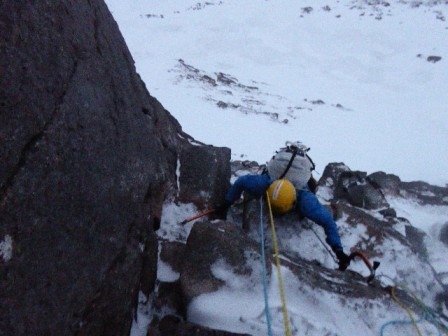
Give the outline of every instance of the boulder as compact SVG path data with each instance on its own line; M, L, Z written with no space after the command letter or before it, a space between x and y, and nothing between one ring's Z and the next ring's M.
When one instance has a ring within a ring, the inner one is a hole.
M218 148L210 146L190 146L182 151L180 156L179 169L180 173L179 180L179 194L178 201L186 203L192 202L201 209L208 207L213 207L216 203L221 202L230 186L230 163L231 153L229 148Z
M395 175L391 174L387 174L383 172L376 172L369 175L368 178L369 182L377 188L379 188L386 194L394 195L395 196L399 195L400 191L400 187L401 181L399 177Z
M259 270L253 271L252 265L261 263L258 245L243 233L242 229L233 224L222 221L213 221L213 223L205 221L195 223L191 231L187 241L186 251L183 257L183 264L180 278L183 293L186 305L190 303L192 299L202 294L210 293L216 291L225 284L225 280L221 279L217 275L213 273L213 267L215 263L223 263L232 269L235 274L259 277ZM268 273L270 273L271 265L267 264Z
M339 163L329 163L325 168L320 179L319 178L318 185L321 186L326 186L331 188L335 188L339 178L339 175L345 172L350 171L350 168L343 163Z
M350 203L351 205L370 210L382 208L389 206L380 188L370 182L365 172L355 171L347 171L339 174L334 194L336 198L344 199Z

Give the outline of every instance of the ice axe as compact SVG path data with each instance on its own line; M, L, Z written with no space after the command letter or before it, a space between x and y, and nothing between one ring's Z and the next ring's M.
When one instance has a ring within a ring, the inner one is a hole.
M183 225L189 222L207 215L214 212L216 210L214 209L208 209L206 210L188 218L179 223L181 225Z
M376 261L373 262L373 266L372 264L365 255L365 254L359 251L355 251L350 254L349 259L353 260L357 257L361 258L370 271L370 275L366 278L367 283L370 283L374 278L376 269L380 266L380 262Z

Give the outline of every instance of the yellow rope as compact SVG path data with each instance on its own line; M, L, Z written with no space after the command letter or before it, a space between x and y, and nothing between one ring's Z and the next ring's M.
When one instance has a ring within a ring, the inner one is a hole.
M284 287L280 267L280 263L278 246L276 233L275 230L274 221L270 202L268 193L266 193L268 206L269 210L270 220L272 235L274 247L274 253L276 264L278 280L279 281L280 293L282 304L283 317L284 321L285 329L285 336L291 336L291 333L289 325L289 321L284 290Z
M413 314L412 316L411 308L406 305L400 301L398 299L395 294L395 287L392 287L391 290L391 294L394 300L395 301L406 311L412 322L417 331L419 336L423 336L422 335L416 321L415 320Z
M423 311L429 316L433 315L432 314L429 310L427 306L418 298L414 291L413 292L410 288L403 284L395 286L398 287L396 288L401 287L411 294L411 295ZM446 330L442 324L437 321L434 321L434 325L439 329L439 333L441 331L446 335L448 336L448 332ZM441 329L445 329L445 330L441 330Z

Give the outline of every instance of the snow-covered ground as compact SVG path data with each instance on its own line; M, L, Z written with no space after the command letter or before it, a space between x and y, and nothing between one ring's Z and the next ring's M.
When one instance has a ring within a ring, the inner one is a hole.
M448 183L446 148L448 144L448 42L447 4L425 6L438 1L369 1L378 5L365 5L366 1L349 0L334 2L318 0L297 1L227 0L201 2L188 0L135 0L131 1L107 0L107 4L117 21L148 90L179 120L185 131L198 140L213 145L230 147L235 158L243 157L263 163L287 140L301 140L312 148L311 154L321 172L328 162L343 162L353 169L371 172L380 171L396 174L404 181L420 180L441 185ZM245 87L212 86L186 75L179 59L210 77L223 73L235 79ZM262 112L279 114L279 120L289 119L287 124L273 121ZM218 101L238 105L239 109L223 109L217 106ZM436 55L442 59L434 63L426 59ZM258 91L246 88L257 87Z
M334 2L318 0L210 0L206 2L187 0L106 0L136 62L136 67L148 89L181 124L185 132L202 142L232 148L232 158L254 160L264 164L286 140L299 140L311 147L310 153L320 173L329 162L343 162L352 169L369 172L381 171L398 175L404 181L420 180L444 186L448 183L448 80L448 22L448 5L442 1L377 1L345 0ZM410 335L416 332L411 323L398 323L409 318L399 305L384 307L380 302L353 302L341 304L341 298L329 293L315 293L312 288L298 287L296 278L286 267L282 267L292 335ZM225 265L216 265L215 276L228 280L228 287L196 299L189 308L189 319L215 328L261 335L267 335L262 289L233 274ZM427 247L431 264L439 273L448 272L448 250L437 239L440 228L448 219L448 206L423 206L398 198L388 200L397 213L428 234ZM159 236L164 239L184 241L192 225L171 226L196 212L191 205L168 205L164 209ZM410 284L425 274L413 269L406 251L387 245L380 270L385 279L396 276L397 271L411 275ZM283 321L277 279L273 273L268 292L274 335L283 333ZM347 231L343 220L340 224L343 243L349 247L362 232ZM158 277L172 282L179 276L166 265L160 264ZM139 325L134 324L132 336L144 335L148 312L143 310ZM424 335L441 335L440 330L427 322L419 324ZM362 320L365 309L376 318L373 324ZM323 250L321 260L324 265L332 264ZM316 244L316 238L309 237L310 244ZM284 240L283 244L295 244Z

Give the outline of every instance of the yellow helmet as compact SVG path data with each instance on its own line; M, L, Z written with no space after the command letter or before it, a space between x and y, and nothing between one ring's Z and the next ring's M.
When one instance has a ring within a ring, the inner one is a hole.
M273 182L269 187L267 191L268 193L269 199L273 212L280 214L284 214L292 209L296 200L296 191L292 183L285 179L278 179Z

